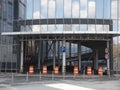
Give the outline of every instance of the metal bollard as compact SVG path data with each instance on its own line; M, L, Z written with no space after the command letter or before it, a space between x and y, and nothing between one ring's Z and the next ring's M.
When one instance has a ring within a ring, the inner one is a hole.
M11 82L14 83L14 74L12 72L12 76L11 79L12 77Z
M27 71L26 80L27 82L28 80L28 73Z
M65 71L63 74L63 80L65 80Z
M41 82L41 70L40 73L39 79Z
M54 80L54 71L52 71L52 80Z

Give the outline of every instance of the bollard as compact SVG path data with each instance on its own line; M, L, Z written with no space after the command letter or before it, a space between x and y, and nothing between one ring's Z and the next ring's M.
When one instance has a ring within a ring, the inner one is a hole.
M41 82L42 77L41 79L41 70L40 73L39 79Z
M12 77L10 78L12 78L11 82L14 83L14 74L12 72Z
M28 73L27 71L26 80L27 82L28 80Z
M63 74L63 80L65 80L65 71Z
M52 71L52 80L54 80L54 71Z

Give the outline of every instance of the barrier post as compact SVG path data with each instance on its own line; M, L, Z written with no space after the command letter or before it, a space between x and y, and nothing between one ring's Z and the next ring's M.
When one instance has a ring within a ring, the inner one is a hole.
M103 76L103 68L100 66L98 69L98 74L99 76Z
M28 73L27 71L26 80L27 82L28 80Z
M78 76L79 72L78 74L78 66L74 66L74 76Z
M52 80L54 80L54 71L52 71Z
M54 74L59 74L59 70L58 66L55 66L54 69Z
M14 74L12 72L12 83L14 83Z
M29 70L29 74L34 74L34 66L30 65Z
M87 75L91 76L92 72L92 69L89 65L87 68Z
M43 72L41 73L46 74L47 74L47 66L43 66Z
M39 79L41 82L41 70L40 73Z

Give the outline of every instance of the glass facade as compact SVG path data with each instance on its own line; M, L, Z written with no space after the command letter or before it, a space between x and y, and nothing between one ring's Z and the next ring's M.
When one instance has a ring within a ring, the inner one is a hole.
M1 12L0 13L0 29L1 27L0 31L5 32L11 32L15 31L26 32L52 32L73 31L78 32L80 31L100 33L101 32L105 32L106 34L107 35L110 30L110 25L108 24L104 24L105 20L111 20L113 28L111 28L111 33L114 32L119 32L120 30L120 0L19 0L18 10L14 11L13 6L15 6L13 2L15 0L0 0L0 11L3 11ZM113 40L113 56L114 70L120 70L120 47L119 49L120 43L120 38L118 37L114 37ZM19 17L14 20L18 22L24 20L24 24L23 22L21 26L20 24L20 28L15 26L13 27L13 18L17 16ZM6 37L2 37L1 41L2 43L5 42L10 41L10 42L9 43L13 44L13 40L11 41L9 40L13 37L7 38L7 35ZM55 24L48 24L50 19L54 19ZM39 20L38 23L37 25L33 25L33 21L35 20ZM62 25L60 22L58 25L57 20L57 19L61 19ZM90 19L94 19L95 21L95 23L90 22L89 18ZM80 19L77 23L74 23L76 22L72 19ZM87 21L84 23L82 22L81 24L81 19L84 19ZM97 21L98 20L103 20L103 22L98 24ZM3 60L7 57L1 53ZM42 20L46 20L44 25L40 23L44 21L39 21ZM26 24L28 20L32 24ZM15 14L19 14L15 16L14 17L13 13L16 12ZM68 21L63 20L65 19L68 19ZM75 53L76 51L78 49L75 49ZM8 48L11 50L13 50L9 48L11 47ZM74 46L76 47L77 46L73 45ZM68 46L67 50L69 48ZM69 25L68 23L69 21Z

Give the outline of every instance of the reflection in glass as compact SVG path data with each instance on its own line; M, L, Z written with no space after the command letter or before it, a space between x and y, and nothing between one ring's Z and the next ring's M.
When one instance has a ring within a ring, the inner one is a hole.
M47 10L48 12L47 8L48 4L48 0L41 0L41 18L47 18Z
M27 10L26 14L27 12L26 16L27 14L26 18L28 19L32 19L32 10L33 6L32 8L33 1L32 3L33 0L27 0L27 7L26 12Z
M72 27L72 31L79 31L79 24L73 24Z
M81 24L80 27L80 31L87 31L87 24Z
M116 19L117 17L117 0L112 0L111 3L111 17L112 19Z
M63 31L63 25L62 24L60 25L56 24L55 28L56 26L56 31Z
M71 31L72 29L71 30L71 25L69 24L64 24L64 31Z
M40 0L33 0L34 2L33 1L34 5L34 7L33 10L34 8L33 14L33 18L36 19L40 19Z
M79 9L80 5L78 4L80 4L79 0L72 0L72 17L75 18L79 18L79 14L80 8Z
M48 9L48 18L55 18L55 0L49 0L48 4L49 2Z
M104 18L106 19L110 18L110 0L104 0Z
M40 31L40 25L32 25L32 32L36 32Z
M91 18L95 18L95 11L96 5L95 4L95 0L89 0L88 5L88 17Z
M71 18L71 4L72 0L64 0L64 17L67 18Z
M56 18L63 18L63 6L64 8L63 4L63 0L56 0Z
M87 16L87 0L80 0L80 17L82 18L86 18Z
M96 18L103 18L103 0L96 0ZM107 1L108 0L106 0L106 1Z
M43 32L47 31L47 25L41 25L41 31Z
M90 25L89 23L88 27L88 31L95 31L95 25Z
M103 31L103 25L96 25L96 31Z
M113 20L113 31L117 31L117 30L118 26L117 28L118 24L117 20Z
M55 31L55 25L48 25L48 31Z
M104 31L109 31L109 25L103 25L104 29Z

